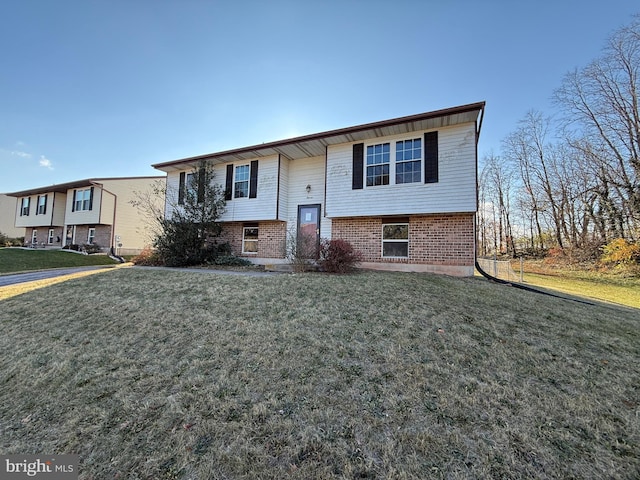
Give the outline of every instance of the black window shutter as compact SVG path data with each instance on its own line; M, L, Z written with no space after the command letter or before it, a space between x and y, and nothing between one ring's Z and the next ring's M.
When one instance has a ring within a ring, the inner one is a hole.
M363 189L363 179L364 157L364 143L358 144L353 144L353 156L352 189Z
M205 192L205 184L206 176L205 169L201 168L198 173L198 180L197 199L198 203L200 203L204 202Z
M438 131L428 132L424 134L424 153L425 157L424 161L425 165L425 183L436 183L439 181L438 176Z
M185 186L186 173L182 171L179 175L179 181L178 200L178 204L180 205L184 204Z
M77 190L75 190L73 191L72 208L72 212L75 212L76 201L77 197Z
M93 185L90 189L89 209L91 211L93 208L94 186L93 188Z
M28 198L27 207L27 216L31 215L30 214L31 200L30 202L31 198L31 197Z
M35 215L38 215L39 213L39 207L40 201L39 203L40 195L37 195L36 198L36 206Z
M226 168L225 194L225 200L231 200L232 198L233 182L233 164L229 164Z
M255 160L250 162L250 173L249 194L249 198L257 198L257 191L258 169L258 162L259 161Z
M43 214L46 214L47 205L48 195L45 194L44 196L45 200L44 201L44 205Z

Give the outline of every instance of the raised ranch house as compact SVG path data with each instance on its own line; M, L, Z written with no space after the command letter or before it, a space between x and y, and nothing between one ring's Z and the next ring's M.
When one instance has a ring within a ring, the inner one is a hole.
M167 195L165 213L169 219L190 176L203 159L213 165L216 179L224 189L227 202L225 212L220 219L223 224L223 239L229 241L235 253L261 264L284 263L287 239L310 234L316 243L322 238L345 239L364 254L363 268L432 272L463 276L473 275L475 252L475 215L477 208L477 145L486 103L481 102L430 112L156 164L155 168L167 173Z
M41 187L7 194L17 199L15 211L15 227L24 229L25 243L32 246L52 248L61 248L68 245L97 245L106 251L111 249L121 255L138 253L150 242L147 231L146 218L129 202L135 199L135 192L147 191L154 182L165 179L161 175L151 177L95 178Z

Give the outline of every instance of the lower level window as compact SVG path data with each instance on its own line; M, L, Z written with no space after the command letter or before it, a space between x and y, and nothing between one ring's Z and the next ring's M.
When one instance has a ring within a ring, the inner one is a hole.
M32 238L31 240L32 244L36 244L37 242L37 237L38 239L37 233L37 229L33 229L32 232Z
M409 228L408 224L404 223L402 224L384 224L382 232L382 257L408 257L409 232Z
M242 252L245 253L255 254L258 250L258 233L259 229L256 227L243 227L243 237Z
M50 229L48 230L48 234L47 243L49 244L53 244L54 242L54 229Z
M90 244L94 244L95 234L96 229L94 228L89 228L88 230L88 234L87 243Z

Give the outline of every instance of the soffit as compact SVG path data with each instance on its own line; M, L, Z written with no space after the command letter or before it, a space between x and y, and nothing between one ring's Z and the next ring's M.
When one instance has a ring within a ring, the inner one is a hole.
M365 141L376 138L389 136L424 130L436 129L459 124L475 122L484 108L485 102L481 102L458 107L368 124L283 140L247 147L156 164L152 167L167 172L196 167L201 160L217 164L249 160L277 155L293 160L325 155L326 146Z

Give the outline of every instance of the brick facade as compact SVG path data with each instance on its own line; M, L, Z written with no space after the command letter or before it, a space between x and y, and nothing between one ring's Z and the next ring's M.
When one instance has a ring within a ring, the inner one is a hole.
M392 269L394 264L403 264L415 266L412 270L441 272L459 275L472 275L475 258L474 214L435 214L433 215L413 215L408 217L409 229L409 258L382 258L382 231L383 219L378 217L338 218L332 220L332 237L347 240L364 255L364 266L377 266L373 263ZM406 216L402 221L406 221Z
M220 239L227 242L231 245L232 251L235 255L248 258L269 258L280 259L285 256L286 240L286 223L281 221L265 221L256 223L238 222L232 222L224 223L222 233ZM242 246L243 226L258 226L258 250L256 254L242 254Z

